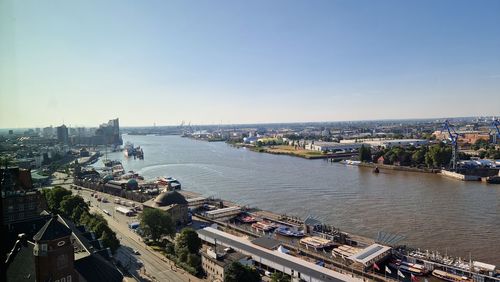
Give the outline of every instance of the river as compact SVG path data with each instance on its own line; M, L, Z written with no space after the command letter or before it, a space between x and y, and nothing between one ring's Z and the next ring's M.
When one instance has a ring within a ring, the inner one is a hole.
M468 258L470 253L474 260L500 265L500 185L487 185L482 183L457 181L430 174L381 170L379 174L372 173L370 169L343 165L322 160L308 160L295 157L252 152L244 148L235 148L221 142L212 143L173 136L133 136L123 135L124 142L129 141L144 148L145 160L126 159L121 152L108 154L108 158L121 160L126 170L133 170L150 179L160 176L173 176L181 182L183 189L198 192L208 196L215 196L278 213L283 213L304 217L312 215L347 232L375 238L379 231L403 234L407 238L402 242L415 247Z

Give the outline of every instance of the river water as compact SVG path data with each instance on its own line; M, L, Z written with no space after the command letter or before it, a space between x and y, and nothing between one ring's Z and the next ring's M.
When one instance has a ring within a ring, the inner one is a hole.
M370 169L343 165L322 160L308 160L295 157L252 152L244 148L235 148L221 142L212 143L173 136L133 136L123 135L124 142L129 141L144 148L145 160L126 159L121 152L108 154L108 158L121 160L126 170L133 170L150 179L160 176L173 176L181 182L183 189L198 192L208 196L215 196L278 213L283 213L304 217L312 215L347 232L373 238L381 231L403 234L407 238L402 242L411 246L469 258L469 252L474 260L500 265L500 185L487 185L482 183L457 181L430 174L382 170L380 174L373 174Z

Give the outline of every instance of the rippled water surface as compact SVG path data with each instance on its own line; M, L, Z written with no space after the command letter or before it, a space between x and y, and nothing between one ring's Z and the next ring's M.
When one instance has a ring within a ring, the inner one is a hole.
M212 143L192 140L175 136L126 136L122 138L144 148L145 160L125 159L122 153L109 154L110 158L121 159L126 170L134 170L149 178L160 176L172 176L180 180L185 190L200 192L207 196L214 195L241 203L280 213L292 214L304 217L310 214L338 227L345 231L375 238L379 230L404 234L408 245L422 248L435 249L468 258L471 251L473 259L500 265L500 185L488 185L480 183L456 181L429 174L383 171L379 174L373 174L370 169L347 166L322 160L307 160L299 158L251 152L244 148L236 149L224 143Z

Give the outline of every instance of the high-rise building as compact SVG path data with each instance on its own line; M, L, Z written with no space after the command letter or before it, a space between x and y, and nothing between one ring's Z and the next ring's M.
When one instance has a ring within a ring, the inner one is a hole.
M68 140L69 135L68 133L68 129L64 124L56 128L57 130L57 137L58 141L62 143L67 144L69 139Z
M52 126L48 127L46 127L42 129L42 136L46 138L50 138L53 137L54 133L54 130Z
M101 124L95 133L94 144L97 145L122 145L123 143L120 133L119 126L119 119L117 118L108 121L108 123Z

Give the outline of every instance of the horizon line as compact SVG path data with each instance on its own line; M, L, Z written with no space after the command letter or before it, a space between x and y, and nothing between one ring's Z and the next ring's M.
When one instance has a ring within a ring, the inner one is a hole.
M319 121L298 121L276 122L237 123L224 123L216 124L218 123L204 124L191 124L191 126L223 126L246 125L262 125L285 124L303 124L326 123L335 123L358 122L367 122L386 121L384 122L393 121L418 121L436 119L434 120L447 119L457 119L470 118L489 117L496 118L500 117L500 114L495 115L483 115L461 116L446 117L404 118L363 119L341 120ZM165 124L163 125L120 125L120 128L130 128L153 127L179 127L180 124L175 125L173 124ZM29 127L6 127L0 128L0 130L30 129L39 128L44 128L49 126L39 127L41 126L33 126ZM81 126L68 126L68 128L82 128L80 127L89 128L96 128L100 125L91 126L87 126L83 125ZM187 128L187 125L182 126ZM66 125L65 123L60 125ZM57 125L52 127L58 127Z

